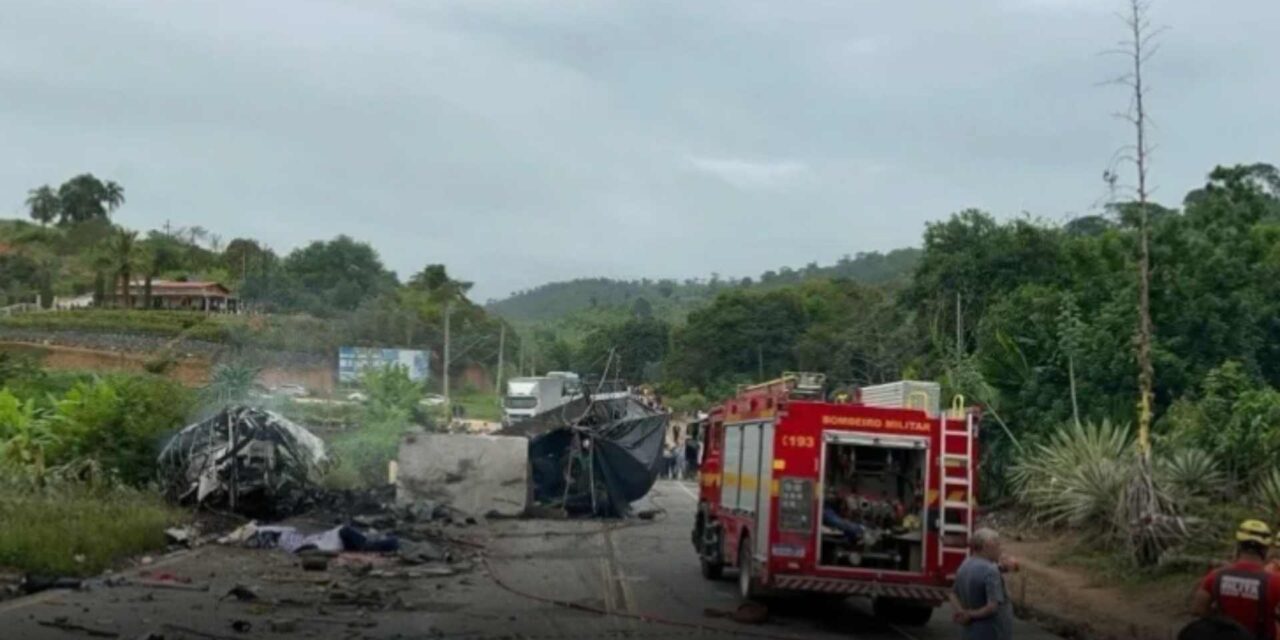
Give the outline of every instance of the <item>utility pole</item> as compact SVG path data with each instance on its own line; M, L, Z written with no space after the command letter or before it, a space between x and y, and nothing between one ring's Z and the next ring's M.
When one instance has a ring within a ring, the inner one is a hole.
M444 341L442 363L442 394L445 399L445 406L451 408L450 397L450 376L449 372L450 364L450 339L452 302L447 302L445 306L444 323Z
M764 382L763 364L762 345L758 344L757 347L757 355L758 375L757 382Z
M961 293L957 291L956 296L956 305L955 309L956 315L956 344L957 362L964 356L963 335L962 306L962 300Z
M501 396L503 395L502 388L504 369L505 333L505 323L500 324L500 331L498 357L497 373L495 387L495 391Z

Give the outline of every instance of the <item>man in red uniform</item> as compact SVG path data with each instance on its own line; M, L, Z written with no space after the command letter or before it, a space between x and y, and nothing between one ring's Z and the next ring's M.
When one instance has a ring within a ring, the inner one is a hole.
M1236 559L1231 565L1209 572L1194 597L1193 606L1194 613L1199 616L1218 615L1235 621L1253 633L1258 640L1275 640L1277 636L1277 614L1280 607L1280 575L1266 571L1265 566L1268 549L1273 539L1270 529L1265 523L1257 520L1247 520L1241 523L1236 533L1237 549Z

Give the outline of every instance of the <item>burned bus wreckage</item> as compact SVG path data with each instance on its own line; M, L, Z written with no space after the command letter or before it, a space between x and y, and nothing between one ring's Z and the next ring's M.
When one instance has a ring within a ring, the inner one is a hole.
M160 479L168 497L174 502L226 509L243 514L264 517L285 515L304 509L312 498L314 484L329 466L330 460L323 441L302 427L273 412L252 407L232 405L201 421L185 427L171 438L158 457Z
M530 494L534 504L544 508L560 509L568 516L624 517L631 512L631 503L643 497L653 486L661 467L663 445L669 422L669 413L648 406L624 388L613 390L598 388L594 393L586 392L561 406L505 428L500 434L529 438Z

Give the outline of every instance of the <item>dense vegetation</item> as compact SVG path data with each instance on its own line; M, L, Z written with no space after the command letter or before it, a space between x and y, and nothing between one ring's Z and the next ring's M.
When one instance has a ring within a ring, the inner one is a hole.
M761 274L758 278L722 279L718 273L707 279L661 279L619 280L604 278L588 278L546 284L487 304L490 310L519 325L537 324L544 328L552 322L565 333L576 336L581 325L621 319L636 314L655 317L670 322L680 322L693 310L706 306L719 293L736 289L764 289L789 286L808 280L846 278L868 284L883 284L905 280L921 255L918 249L906 248L883 253L872 252L843 257L833 265L820 266L815 262L798 269L784 267Z
M820 370L838 384L866 384L904 378L936 379L989 409L990 489L1011 490L1005 470L1017 446L1025 450L1049 439L1065 424L1131 423L1136 411L1136 246L1133 204L1119 203L1103 213L1058 224L1025 216L1002 222L982 211L966 210L927 227L921 252L908 279L875 285L849 278L816 278L781 287L728 287L679 323L634 310L621 319L603 319L568 337L548 327L530 331L539 369L571 367L598 373L609 347L622 354L627 378L658 383L671 398L722 398L738 383L768 378L786 370ZM1154 206L1152 233L1156 446L1172 453L1190 447L1204 451L1235 492L1250 492L1280 453L1280 224L1280 177L1269 164L1215 168L1205 186L1188 193L1178 209Z

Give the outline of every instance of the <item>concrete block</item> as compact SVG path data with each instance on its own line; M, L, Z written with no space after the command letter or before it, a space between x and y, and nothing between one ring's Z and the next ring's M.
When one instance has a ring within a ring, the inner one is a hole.
M444 433L414 432L403 436L398 453L396 486L397 503L407 504L422 500L431 500L477 516L491 515L516 516L524 514L529 501L528 439L521 437Z

